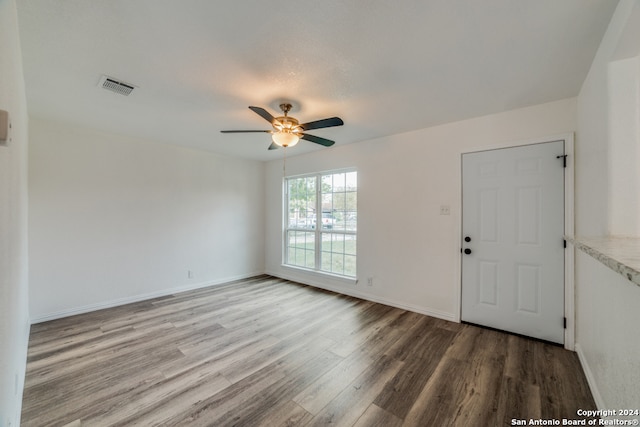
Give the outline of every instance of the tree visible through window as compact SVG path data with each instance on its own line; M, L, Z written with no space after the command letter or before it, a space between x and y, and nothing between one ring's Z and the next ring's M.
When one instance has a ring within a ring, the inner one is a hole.
M357 171L344 171L286 178L286 205L285 264L340 275L356 277L357 193Z

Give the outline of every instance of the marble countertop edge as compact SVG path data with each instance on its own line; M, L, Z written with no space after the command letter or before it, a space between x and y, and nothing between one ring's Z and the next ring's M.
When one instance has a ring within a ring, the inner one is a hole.
M638 286L640 286L640 237L587 237L565 236L566 240L573 244L575 247L588 254L608 267L618 273Z

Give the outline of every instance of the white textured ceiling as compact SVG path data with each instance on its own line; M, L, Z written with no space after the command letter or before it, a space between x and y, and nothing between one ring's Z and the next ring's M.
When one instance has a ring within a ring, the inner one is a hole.
M269 134L220 134L222 129L270 129L270 124L248 109L249 105L262 106L276 115L278 104L284 99L295 105L291 115L305 122L339 115L345 122L345 126L309 132L345 144L545 102L577 95L617 2L612 0L307 0L292 1L212 0L19 0L18 11L29 112L33 116L70 122L90 127L259 160L279 159L281 150L268 152ZM96 87L103 73L138 86L133 94L126 98ZM324 148L303 140L287 154L294 155Z

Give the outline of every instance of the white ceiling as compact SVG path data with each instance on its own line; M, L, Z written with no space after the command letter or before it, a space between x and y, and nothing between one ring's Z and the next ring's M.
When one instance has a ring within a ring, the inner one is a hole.
M617 2L612 0L288 0L120 0L98 1L74 0L19 0L18 10L29 111L30 115L263 161L282 157L281 150L268 152L269 134L220 134L222 129L271 129L269 124L246 107L250 105L265 107L276 116L278 104L284 99L295 105L291 115L305 122L339 115L345 122L344 127L315 130L309 133L336 140L335 146L555 100L577 95ZM138 86L132 95L124 97L96 87L103 73ZM288 155L326 148L302 140Z

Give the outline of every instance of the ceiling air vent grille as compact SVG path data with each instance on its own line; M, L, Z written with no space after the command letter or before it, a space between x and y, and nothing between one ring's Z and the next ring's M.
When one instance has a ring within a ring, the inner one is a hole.
M102 77L99 83L99 86L106 90L107 90L126 96L127 96L136 88L133 85L119 81L116 79L106 76L102 76Z

